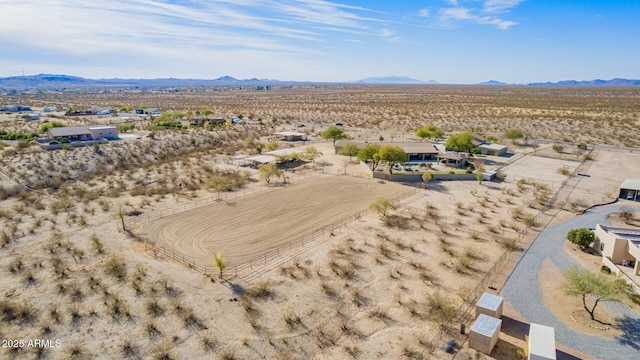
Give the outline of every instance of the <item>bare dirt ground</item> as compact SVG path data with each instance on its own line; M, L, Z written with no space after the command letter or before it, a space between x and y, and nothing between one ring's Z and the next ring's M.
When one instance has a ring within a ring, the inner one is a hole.
M246 262L268 251L276 249L334 223L339 223L360 212L366 210L369 203L377 198L384 196L391 198L411 190L396 183L380 183L372 179L360 179L347 176L334 176L328 175L303 179L272 190L263 191L226 202L221 202L187 211L155 221L145 226L142 235L169 247L179 253L194 259L201 264L209 264L213 254L223 252L231 265Z
M519 127L530 137L556 141L638 146L637 89L538 89L510 87L508 95L502 88L450 87L350 87L342 89L280 89L269 92L210 91L161 94L82 93L2 98L2 102L90 106L94 104L152 106L178 110L211 108L214 114L245 115L246 125L214 128L165 129L154 125L150 119L131 121L143 138L68 151L46 152L10 141L0 142L2 165L35 187L49 190L57 198L50 200L22 191L7 179L2 179L4 199L0 202L0 339L60 339L60 348L0 349L2 359L47 358L263 359L336 358L387 359L415 358L421 353L432 358L451 358L440 348L447 339L433 340L440 325L429 301L439 291L444 303L457 308L497 259L512 246L516 232L532 224L524 239L533 237L540 224L529 223L566 177L557 173L558 167L575 165L574 159L558 161L533 157L506 168L506 182L432 182L394 211L404 225L389 226L371 212L296 254L258 269L257 278L250 282L198 273L168 258L144 252L144 245L122 233L117 211L140 211L140 217L213 196L203 185L217 171L247 170L244 189L264 186L254 170L224 165L234 154L254 155L257 151L244 143L250 136L266 145L273 130L302 129L324 155L308 167L333 174L294 181L293 185L237 198L236 205L220 204L196 210L194 214L206 213L203 219L183 213L177 215L186 223L209 228L220 215L234 227L227 232L252 235L256 223L279 242L306 230L302 221L324 226L337 219L332 216L366 208L367 201L339 204L354 195L329 184L348 180L353 193L366 197L403 186L335 175L367 176L367 169L333 153L333 147L316 136L318 131L337 121L345 122L344 130L356 140L413 139L415 128L431 122L448 133L470 130L504 143L504 130ZM600 151L588 172L592 178L581 178L570 199L596 203L610 196L625 177L639 177L638 152ZM51 113L34 122L15 121L15 114L1 116L3 130L34 134L45 121L59 120L69 125L130 121L119 116L70 118ZM508 333L493 359L513 359L524 338L521 332ZM166 230L192 239L193 254L206 242L203 230L193 229L191 236L174 221ZM464 347L457 359L491 358ZM268 229L270 207L285 226ZM307 190L291 193L292 205L271 197L286 194L298 186ZM238 209L249 214L241 223L224 211ZM316 217L304 197L311 196L323 210ZM273 244L262 237L251 252L272 248ZM316 184L330 195L323 197L312 191ZM202 257L207 262L217 246L212 245ZM553 221L575 216L564 210ZM252 200L264 198L252 209L247 209ZM531 147L521 146L516 151L532 151ZM231 259L234 250L222 247ZM518 185L518 176L530 179Z

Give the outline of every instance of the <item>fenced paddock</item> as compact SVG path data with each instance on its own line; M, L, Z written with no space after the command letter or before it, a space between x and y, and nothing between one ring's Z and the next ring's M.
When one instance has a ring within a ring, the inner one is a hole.
M220 201L209 205L188 210L143 224L141 235L153 242L165 253L173 258L184 258L201 267L209 264L213 254L220 251L224 253L230 268L248 263L265 254L277 253L300 239L307 239L313 241L314 237L327 236L331 230L327 225L338 224L353 220L355 215L366 209L371 201L381 196L396 197L408 191L406 187L392 183L382 183L369 179L361 179L345 176L317 176L269 191L263 191L226 202ZM318 229L322 230L324 234L318 234Z

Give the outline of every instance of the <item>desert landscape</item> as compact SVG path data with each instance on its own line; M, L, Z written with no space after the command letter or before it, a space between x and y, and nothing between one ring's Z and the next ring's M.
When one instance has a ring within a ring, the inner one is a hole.
M0 97L0 103L24 103L36 108L52 106L80 109L98 107L114 109L111 115L67 116L61 111L41 114L40 120L25 121L16 113L0 113L0 128L6 137L0 143L0 290L0 340L50 339L51 346L2 346L1 357L68 359L113 358L150 359L487 359L519 359L518 350L525 346L524 333L503 334L494 352L488 355L469 348L467 340L477 298L485 291L499 294L507 275L541 230L582 213L585 209L617 200L619 186L626 178L640 178L640 119L637 114L640 88L605 88L442 86L326 86L276 87L268 92L243 89L186 89L174 92L144 91L47 92ZM415 130L429 123L442 130L445 138L467 131L508 147L508 156L474 156L488 169L504 174L503 180L442 180L397 182L373 178L370 167L355 156L336 154L332 140L321 133L338 122L351 141L388 145L401 142L421 142ZM46 150L31 142L56 122L64 126L113 125L120 130L120 139L90 146ZM261 167L239 161L275 149L297 149L313 157L288 159L281 172L267 180ZM562 284L549 282L544 299L565 299L569 305L553 310L560 315L580 306L571 297L557 294ZM281 141L273 135L284 130L305 133L307 141ZM573 255L580 264L599 272L601 263L588 255ZM579 349L558 344L566 358L590 358ZM170 119L135 113L133 108L160 108ZM539 276L557 279L560 271L549 264ZM509 129L520 129L525 136L514 140L504 137ZM527 321L507 304L505 312L512 318ZM599 334L578 324L575 331ZM453 351L445 349L449 340L457 340ZM388 200L383 208L372 205L380 200ZM638 306L629 301L628 307L637 313ZM225 266L212 259L219 253ZM460 334L460 324L465 324L468 332ZM635 209L637 203L620 200ZM602 336L615 337L615 330Z

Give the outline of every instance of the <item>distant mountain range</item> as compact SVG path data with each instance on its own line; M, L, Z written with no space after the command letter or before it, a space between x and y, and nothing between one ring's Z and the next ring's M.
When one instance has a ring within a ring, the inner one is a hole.
M254 78L248 79L239 79L229 76L224 76L214 79L186 79L168 78L146 79L121 79L117 78L105 79L90 79L67 75L40 74L27 76L16 76L0 78L0 89L14 90L35 89L47 90L52 89L113 88L160 88L238 86L257 86L278 85L331 84L327 82L301 82ZM598 80L584 81L568 80L556 82L532 83L518 85L541 86L640 86L640 80L624 79L617 78L609 80ZM434 80L423 81L401 76L386 76L384 77L372 77L356 81L344 82L350 84L440 84ZM511 85L495 80L489 80L475 85Z
M506 83L494 80L490 80L488 81L479 83L476 85L509 85Z
M640 80L615 78L610 80L603 80L599 79L586 81L566 80L553 83L552 82L536 83L531 83L527 85L534 86L640 86Z

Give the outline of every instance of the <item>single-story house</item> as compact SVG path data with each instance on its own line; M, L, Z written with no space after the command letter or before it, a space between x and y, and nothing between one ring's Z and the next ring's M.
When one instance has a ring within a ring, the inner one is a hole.
M261 164L270 163L276 164L278 160L277 156L271 155L257 155L255 156L247 157L243 159L243 160L252 164L256 166Z
M118 131L117 127L109 125L87 125L83 126L59 127L52 128L47 131L47 135L50 139L58 141L65 139L72 141L83 141L105 139L113 140L118 138Z
M640 201L640 179L626 179L620 187L619 198L623 199L636 201Z
M433 143L413 142L381 143L377 142L371 143L359 142L355 142L347 140L338 140L335 145L335 153L339 153L346 143L354 143L359 150L370 144L377 144L381 146L388 145L399 146L408 154L408 162L416 162L435 161L437 156L440 152Z
M58 110L59 109L55 106L44 106L43 109L44 112L57 112Z
M433 144L429 143L412 142L410 143L402 142L404 143L391 143L391 145L399 146L407 153L408 157L408 162L412 162L435 161L437 156L440 152Z
M272 134L279 140L288 141L299 141L306 140L307 138L307 134L299 132L291 131L284 131L280 132L276 132Z
M150 115L157 115L161 114L161 110L157 108L146 108L148 109L143 109L143 114Z
M614 264L626 267L633 268L633 275L640 275L640 267L639 263L640 257L640 228L627 228L606 226L598 224L595 231L596 240L592 246L603 255L603 263L606 263L605 258Z
M461 168L467 166L467 158L466 153L448 152L444 154L438 154L436 157L438 163L450 166Z
M496 144L481 144L477 146L479 150L482 155L501 156L506 155L507 153L507 147L506 145Z
M101 115L108 115L112 113L112 109L103 107L99 107L96 106L89 108L85 111L86 114Z
M0 111L5 112L25 112L32 111L31 107L29 106L23 106L18 104L14 104L12 105L5 105L0 107Z

